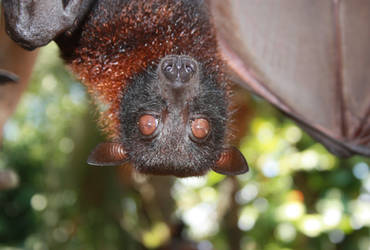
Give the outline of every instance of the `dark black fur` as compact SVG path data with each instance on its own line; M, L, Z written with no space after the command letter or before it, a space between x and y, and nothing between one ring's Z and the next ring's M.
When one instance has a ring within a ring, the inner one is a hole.
M216 81L212 74L206 74L200 66L199 79L199 88L191 99L178 106L163 98L160 93L163 84L159 83L158 71L149 69L137 76L129 85L124 94L121 107L120 118L122 126L122 142L137 170L144 173L171 174L178 176L188 176L204 174L213 166L223 148L225 137L227 117L227 103L225 91ZM140 115L148 113L156 115L160 121L155 138L147 138L140 133L137 125ZM197 142L191 138L190 126L192 119L200 117L205 118L210 122L211 131L208 137L203 141ZM185 95L185 90L181 93Z

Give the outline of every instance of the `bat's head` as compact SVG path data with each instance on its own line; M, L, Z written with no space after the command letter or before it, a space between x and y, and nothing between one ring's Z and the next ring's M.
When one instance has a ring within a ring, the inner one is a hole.
M120 113L121 142L100 144L90 157L89 162L95 165L115 165L130 160L139 172L164 175L173 175L182 177L202 175L211 169L221 173L230 174L238 174L246 172L248 168L246 161L240 152L235 147L225 147L225 138L228 120L228 103L225 87L217 82L217 76L204 69L201 63L189 56L170 55L163 58L156 67L150 68L135 76L128 85L123 94Z

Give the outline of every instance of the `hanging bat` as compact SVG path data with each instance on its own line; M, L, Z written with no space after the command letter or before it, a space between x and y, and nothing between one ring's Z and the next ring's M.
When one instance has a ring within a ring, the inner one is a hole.
M238 150L228 145L229 109L229 89L226 77L227 69L217 49L218 45L230 68L234 80L251 89L277 106L300 123L302 127L336 154L347 156L353 153L369 155L369 85L366 81L366 54L361 54L362 61L356 63L351 56L351 51L365 49L368 43L360 41L360 47L343 45L347 38L343 28L354 22L363 23L369 19L368 3L361 5L359 0L349 3L316 1L309 3L301 0L294 3L231 0L227 1L111 1L106 0L96 1L53 1L46 4L42 1L3 1L8 31L11 37L25 48L31 49L45 44L54 39L61 49L63 57L77 75L88 87L90 93L100 102L106 104L100 120L113 142L100 144L93 152L88 162L95 165L115 165L131 161L139 172L180 176L201 175L210 169L227 174L238 174L248 171L246 162ZM353 69L360 80L345 85L345 79L356 79L355 74L346 72L344 55L351 58L348 70ZM356 9L361 9L361 20L352 20ZM317 26L324 27L317 40L314 32ZM298 26L296 21L302 13L308 13ZM329 58L323 64L322 54L323 50ZM316 110L314 104L318 104L320 111Z
M95 2L83 1L55 2L35 1L31 2L17 1L3 1L8 30L16 42L29 49L43 45L53 38L61 49L61 55L72 70L82 81L98 102L106 105L106 110L101 112L100 122L113 142L99 144L88 159L88 164L101 166L120 165L130 161L139 172L149 174L174 175L180 177L202 175L211 169L219 173L235 175L248 171L248 166L243 156L238 149L228 144L228 132L230 124L230 91L224 72L224 63L217 50L217 42L209 11L203 1L136 1L100 0ZM47 11L54 14L49 20L45 20Z

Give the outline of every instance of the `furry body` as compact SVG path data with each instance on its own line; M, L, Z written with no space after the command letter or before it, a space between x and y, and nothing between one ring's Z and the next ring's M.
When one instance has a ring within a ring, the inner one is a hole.
M84 23L72 34L72 38L63 35L56 39L62 51L62 55L71 68L88 88L98 104L102 104L105 109L101 112L100 123L112 140L122 142L136 168L141 172L159 174L173 174L179 176L202 175L215 163L225 144L228 124L228 93L223 72L223 63L218 54L215 33L204 1L187 0L151 0L147 1L125 0L98 0L93 6ZM178 105L164 97L158 66L162 59L169 55L186 56L197 62L199 69L196 86L185 98L180 90L178 99L184 98ZM156 113L165 113L166 118L159 118L164 124L159 136L151 140L142 137L135 127L140 112L152 112L153 108ZM212 131L204 142L195 142L189 139L187 125L195 116L206 116L210 123Z

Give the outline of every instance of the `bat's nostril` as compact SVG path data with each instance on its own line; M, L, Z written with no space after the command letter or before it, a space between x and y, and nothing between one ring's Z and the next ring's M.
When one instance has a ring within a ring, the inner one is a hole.
M189 82L191 78L196 72L196 63L191 58L183 56L168 56L170 57L166 58L162 61L161 68L162 72L168 81L173 82L178 82L185 83Z

